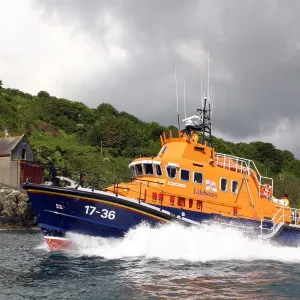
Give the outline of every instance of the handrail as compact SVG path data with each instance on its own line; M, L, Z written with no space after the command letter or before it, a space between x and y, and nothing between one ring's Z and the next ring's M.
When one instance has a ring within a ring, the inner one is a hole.
M261 189L260 189L263 184L264 183L262 182L267 180L271 182L272 190L272 194L273 192L273 178L262 176L259 172L253 160L248 159L235 156L227 154L217 153L216 152L217 165L223 165L224 167L228 166L228 169L233 171L230 167L230 161L233 160L236 165L236 167L235 172L240 171L241 174L244 171L242 170L246 171L246 175L251 175L251 171L254 176L257 183L259 185L258 190L258 196L261 197ZM219 162L219 158L223 158L224 160L223 162ZM228 163L225 162L228 157ZM258 178L257 176L256 174L258 174Z
M279 208L279 209L276 213L271 220L261 218L261 236L262 234L263 229L269 231L273 233L275 233L277 228L282 224L285 224L288 218L291 218L291 222L289 224L300 228L300 209L294 208L288 208L283 206ZM273 224L274 225L270 228L263 228L263 222L269 222ZM289 215L285 214L285 210L288 210L291 214ZM281 212L282 213L279 217L278 219L278 216Z

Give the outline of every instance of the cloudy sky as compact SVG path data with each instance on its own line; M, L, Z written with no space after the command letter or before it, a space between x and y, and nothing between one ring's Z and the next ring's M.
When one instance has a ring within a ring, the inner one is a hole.
M203 75L203 85L207 90L207 52L210 56L210 79L215 97L213 117L213 134L235 142L259 140L274 143L278 148L291 150L300 158L300 44L300 1L252 0L188 0L106 0L0 0L0 75L5 87L15 88L34 94L41 90L46 90L52 95L82 102L91 107L96 107L103 102L109 102L120 111L124 110L148 121L157 121L165 125L177 124L174 70L176 65L181 113L183 117L183 80L186 79L187 113L192 114L200 105L201 83L201 71Z

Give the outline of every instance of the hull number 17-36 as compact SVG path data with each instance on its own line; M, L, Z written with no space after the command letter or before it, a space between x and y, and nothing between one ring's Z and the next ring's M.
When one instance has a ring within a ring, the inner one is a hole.
M88 215L93 215L94 213L99 214L101 218L107 218L111 220L115 219L115 211L110 211L106 209L103 209L99 211L95 209L97 208L93 206L85 206L87 216Z

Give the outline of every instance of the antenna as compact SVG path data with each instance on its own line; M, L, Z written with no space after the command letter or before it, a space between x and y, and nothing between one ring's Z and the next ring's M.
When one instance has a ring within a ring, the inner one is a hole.
M211 109L211 118L212 116L213 109L214 101L214 94L212 94L212 98Z
M175 76L176 92L177 108L177 114L178 124L178 128L180 131L180 126L179 111L179 104L178 95L177 80L176 65L175 67Z
M207 86L208 84L207 89L207 101L209 102L210 99L209 94L210 89L209 80L209 51L208 53L208 79Z
M186 118L186 105L185 92L186 92L185 87L185 77L184 80L184 106L185 120Z
M201 95L200 93L201 97L201 105L203 108L203 90L202 77L202 69L201 72Z

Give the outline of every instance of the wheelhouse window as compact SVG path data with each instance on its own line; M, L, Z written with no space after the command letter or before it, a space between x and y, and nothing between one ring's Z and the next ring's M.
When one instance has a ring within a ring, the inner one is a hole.
M172 166L168 166L166 167L167 173L169 178L175 179L176 177L176 167Z
M238 182L236 180L232 180L231 185L231 189L232 193L237 194L238 192Z
M198 184L202 184L203 182L203 174L199 172L194 172L194 183Z
M131 168L131 176L133 179L136 175L135 174L135 168L133 165Z
M223 178L221 178L221 191L226 192L227 190L227 179Z
M189 176L190 178L190 171L185 169L181 169L180 174L180 179L184 181L188 181L190 180Z
M143 175L143 171L142 164L136 164L135 167L135 172L136 176L140 176Z
M156 175L158 176L162 176L162 170L160 165L156 164L155 167L156 171Z
M147 175L153 175L153 165L151 164L144 164L144 168L146 176Z

